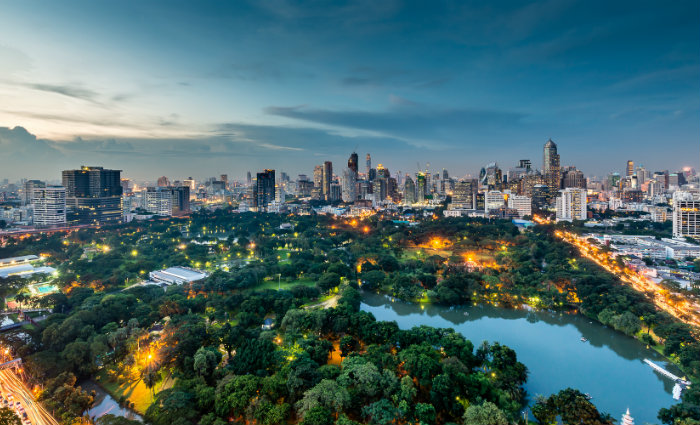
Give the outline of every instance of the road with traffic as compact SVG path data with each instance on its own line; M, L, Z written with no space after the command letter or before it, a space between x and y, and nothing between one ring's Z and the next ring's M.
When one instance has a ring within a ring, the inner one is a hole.
M20 379L12 369L2 369L0 372L0 392L4 400L8 400L8 406L11 402L14 411L22 418L20 406L23 408L27 415L27 420L23 419L23 424L28 425L59 425L58 421L35 399L32 393ZM17 402L21 403L18 406Z

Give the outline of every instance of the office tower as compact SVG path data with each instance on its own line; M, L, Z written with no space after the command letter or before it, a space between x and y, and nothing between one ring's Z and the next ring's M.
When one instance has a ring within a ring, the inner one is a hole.
M267 211L268 204L274 201L275 197L275 170L269 169L265 169L262 173L257 173L257 177L253 189L253 207L257 209L258 212Z
M549 186L542 184L537 184L532 187L531 195L533 207L540 210L544 209L547 205L550 197L549 192Z
M318 165L314 167L313 179L314 187L319 188L323 187L322 186L323 172L323 167L322 165Z
M332 202L336 202L341 200L342 198L342 189L340 184L335 183L331 183L330 186L329 197L329 201Z
M165 176L163 176L157 179L157 186L160 187L166 187L170 186L170 182L168 178Z
M289 182L290 180L289 175L285 172L281 172L280 181L283 182Z
M455 183L455 188L452 197L452 208L465 209L472 209L473 203L473 186L471 181L459 181Z
M557 151L557 145L550 139L544 144L543 163L543 172L546 184L549 188L550 200L559 190L561 182L560 156Z
M97 224L119 222L122 217L122 209L121 202L122 188L120 178L121 170L113 170L96 167L83 166L79 170L66 170L62 172L63 185L66 191L67 221L72 224Z
M367 153L366 158L366 170L367 178L369 179L370 172L371 168L371 158L370 153Z
M493 190L491 191L487 191L484 196L484 211L487 213L492 210L495 210L505 206L506 202L505 194L500 191Z
M282 204L286 201L286 194L284 188L281 184L277 184L275 188L275 202Z
M626 176L632 176L634 173L634 163L632 160L628 160L626 166Z
M171 188L158 186L159 187L147 187L142 193L142 208L152 214L163 216L171 216L173 212L173 197Z
M406 175L404 185L404 205L413 205L416 201L416 187L414 182L412 178L408 175Z
M38 227L61 226L66 225L66 188L57 186L48 186L50 187L38 188L40 187L33 188L33 197L31 200L34 210L34 224Z
M508 208L513 209L517 211L520 218L532 215L532 198L526 196L516 195L508 195L507 202Z
M522 178L522 177L531 173L531 161L528 159L524 159L519 161L519 166L509 169L507 175L508 183L516 181Z
M696 193L692 193L684 191L676 191L673 196L673 238L682 238L687 237L700 238L700 196Z
M252 179L251 172L249 171L247 171L246 179L246 183L249 187L252 183Z
M416 202L420 203L424 203L426 199L427 195L426 178L426 174L422 172L418 172L416 176Z
M348 168L354 172L356 176L355 175L355 179L357 179L358 167L358 161L359 161L357 153L353 152L350 156L348 160Z
M331 194L330 192L331 182L333 175L332 166L332 162L326 160L323 165L322 174L322 196L323 200L327 201L331 201Z
M312 181L308 180L307 176L303 174L299 174L297 181L297 195L302 198L311 196L314 184Z
M45 183L39 180L28 180L24 182L23 186L22 201L22 205L26 205L31 204L34 197L34 193L35 189L43 188L47 187Z
M357 199L356 188L356 182L357 172L349 166L343 171L342 182L342 200L348 203L353 202Z
M372 183L372 189L374 200L374 204L377 205L386 200L387 196L387 179L383 177L375 179Z
M576 169L576 167L571 166L565 168L562 174L562 184L563 188L587 188L585 176L582 171Z
M368 176L368 181L373 181L377 176L377 170L373 168L372 167L369 171Z
M576 188L568 188L560 191L560 195L556 199L556 220L560 221L586 220L587 216L587 203L586 192L584 189Z
M503 177L501 169L498 166L496 162L488 164L485 168L481 168L480 175L480 184L484 187L490 189L499 189L503 182Z
M191 177L186 178L188 179L183 180L183 184L189 187L191 195L193 195L196 189L196 184L195 180Z
M122 193L124 194L128 194L132 192L133 186L131 180L126 178L122 178L121 177L120 182L122 189Z
M443 180L445 180L449 179L449 176L448 171L444 168L443 167L442 176Z
M190 210L190 186L176 186L171 188L172 194L172 208L173 214L184 213L188 213Z

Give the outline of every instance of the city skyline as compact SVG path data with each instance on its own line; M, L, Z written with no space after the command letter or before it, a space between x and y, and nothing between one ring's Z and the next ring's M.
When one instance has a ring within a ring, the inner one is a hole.
M453 170L454 175L474 174L485 164L496 161L505 168L527 157L539 168L539 146L550 137L559 144L563 165L574 165L591 175L602 176L630 157L650 169L698 168L699 101L700 78L698 3L688 1L662 5L621 2L603 7L581 2L506 4L496 9L474 3L455 7L393 3L352 3L330 8L274 2L193 5L165 3L102 5L73 1L36 8L30 3L8 4L0 22L6 35L0 43L0 94L7 100L0 109L0 146L6 153L0 161L5 177L49 178L58 170L88 163L120 168L135 178L182 174L205 177L209 169L241 179L247 170L285 169L291 174L304 173L322 161L344 162L349 151L371 152L376 159L391 158L391 170L414 171L416 159ZM26 176L26 164L34 164L40 175Z

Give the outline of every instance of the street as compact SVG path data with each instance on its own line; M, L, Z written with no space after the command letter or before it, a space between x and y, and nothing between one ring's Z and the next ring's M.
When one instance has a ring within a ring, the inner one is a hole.
M0 393L2 393L2 397L13 404L12 408L23 420L23 424L29 424L23 418L16 403L19 402L25 410L31 425L59 425L58 421L38 402L34 398L31 392L17 376L13 370L9 369L2 369L0 372ZM5 406L3 402L2 407Z

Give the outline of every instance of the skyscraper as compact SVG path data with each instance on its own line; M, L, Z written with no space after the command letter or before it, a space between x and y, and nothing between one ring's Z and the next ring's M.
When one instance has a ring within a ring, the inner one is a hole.
M366 171L367 177L369 180L369 176L371 168L371 158L370 153L367 153L366 158Z
M355 178L357 178L358 168L358 161L359 161L357 153L353 152L350 156L348 160L348 168L354 172L355 174Z
M689 237L700 238L700 196L696 193L692 193L684 191L676 191L673 195L673 237L678 238Z
M408 175L406 175L404 185L404 204L409 205L413 205L416 201L416 189L415 184L412 178Z
M322 196L325 201L331 201L331 182L333 173L332 168L332 161L325 161L323 165L322 178Z
M634 163L632 160L628 160L626 166L626 176L630 177L631 176L634 174Z
M275 200L275 170L269 169L265 169L262 173L257 173L257 177L253 189L253 207L257 208L257 211L267 211L268 204Z
M560 157L557 151L557 145L550 139L544 144L543 163L543 172L546 184L549 188L549 192L550 196L554 196L558 191L561 184L561 180Z
M356 192L356 179L357 173L349 166L343 171L342 184L342 201L349 203L355 201L357 197Z
M74 224L100 224L120 221L122 217L122 207L121 202L122 188L120 178L121 170L112 170L99 167L82 166L79 170L66 170L62 172L63 187L65 187L68 222Z
M426 174L422 172L419 172L416 177L416 202L421 203L425 202L427 194L426 179Z

